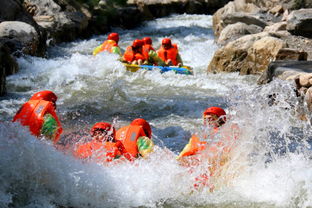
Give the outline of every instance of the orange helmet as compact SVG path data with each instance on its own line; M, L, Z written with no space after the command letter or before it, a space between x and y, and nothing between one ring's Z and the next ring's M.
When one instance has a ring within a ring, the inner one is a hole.
M170 38L164 38L162 41L162 45L172 45L171 40Z
M96 131L102 131L102 132L104 131L110 133L114 134L113 135L113 138L115 138L115 133L116 135L115 129L111 124L104 122L99 122L95 124L94 123L93 128L92 126L90 133L92 137ZM111 131L113 132L110 132Z
M149 124L146 120L141 118L136 118L138 119L134 119L131 123L130 125L141 126L143 129L147 137L151 138L152 134L152 132L151 128Z
M133 41L132 46L135 47L140 47L144 45L144 42L142 40L138 39L137 39Z
M219 117L227 115L226 114L226 113L222 108L218 107L210 107L206 109L203 114L204 116L207 115L211 114L215 115Z
M107 40L113 40L117 42L118 44L119 38L119 34L117 33L110 33L107 38Z
M152 43L152 39L149 37L144 37L143 40L144 44L146 44L151 45Z
M57 99L57 97L54 93L54 92L47 90L45 91L41 91L34 94L30 99L31 100L42 100L49 101L55 103L56 103Z

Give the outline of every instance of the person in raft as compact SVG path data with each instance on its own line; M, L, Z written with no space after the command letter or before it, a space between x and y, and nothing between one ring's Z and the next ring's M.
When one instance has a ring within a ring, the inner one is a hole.
M112 53L116 54L121 55L121 51L119 45L118 47L119 38L119 34L117 33L110 33L107 38L101 45L97 47L93 50L93 54L94 56L101 52L106 51L110 53Z
M143 40L144 44L142 47L143 56L144 56L147 61L147 64L150 65L155 65L164 66L165 64L165 63L162 59L158 57L157 53L153 47L152 44L152 39L149 37L145 37L141 40Z
M116 134L116 139L121 141L125 148L126 153L124 155L127 159L132 160L139 157L146 157L149 153L153 151L154 144L152 140L152 131L150 126L148 122L145 120L141 118L137 118L132 121L129 126L125 126L119 129Z
M84 159L88 159L98 162L96 163L104 164L108 162L112 162L112 161L121 157L125 153L125 149L121 141L115 139L116 133L115 128L111 124L104 122L99 122L94 124L90 132L92 139L91 141L83 144L77 144L74 151L74 155L78 158Z
M233 146L239 134L239 130L237 126L233 125L227 130L222 129L222 131L219 129L226 123L226 112L222 108L216 107L208 107L203 113L203 121L204 125L209 131L202 136L205 138L200 138L196 135L192 135L188 144L184 148L177 158L181 163L182 165L190 167L199 165L199 161L202 161L202 158L205 158L210 165L209 168L209 172L203 173L196 177L194 187L197 188L201 186L205 186L209 185L209 177L217 175L217 171L221 165L222 167L228 159L228 154ZM208 138L212 140L212 142L207 142ZM220 134L220 137L217 135Z
M180 54L179 56L178 48L177 44L172 44L171 39L169 38L165 38L162 40L162 44L160 48L157 52L157 55L164 61L166 65L171 66L176 66L181 67L183 64L182 60Z
M131 46L128 46L122 58L122 61L127 63L129 64L138 65L147 64L147 60L143 54L142 48L144 44L143 40L135 39L137 40L134 40Z
M47 91L41 91L36 93L25 103L21 107L13 118L13 122L20 122L24 126L28 126L31 133L37 137L43 137L50 140L55 144L59 141L62 131L62 127L60 122L56 113L56 106L57 96L51 91L45 90Z

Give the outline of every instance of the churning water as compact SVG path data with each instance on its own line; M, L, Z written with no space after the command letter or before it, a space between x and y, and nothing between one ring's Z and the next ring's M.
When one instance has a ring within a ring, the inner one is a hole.
M163 37L170 37L178 46L184 63L194 68L194 76L180 75L171 72L162 74L158 71L140 71L136 73L127 72L115 55L103 53L95 57L91 55L93 48L100 44L107 36L99 36L86 40L64 44L50 48L48 58L22 57L18 61L21 68L18 74L8 77L8 95L0 99L0 207L73 207L77 208L84 207L312 207L312 199L311 126L309 122L300 120L299 115L305 109L293 90L293 84L277 80L265 86L256 86L256 76L240 76L236 73L226 74L206 74L206 68L218 46L214 45L211 16L201 15L177 15L148 22L135 30L123 30L115 28L121 37L120 46L125 49L135 38L152 37L154 47L158 48ZM35 92L46 89L54 91L58 96L58 112L65 130L62 139L64 144L70 145L87 137L91 125L99 121L113 122L116 128L126 125L134 118L143 117L151 123L153 131L153 139L158 146L148 159L141 159L131 163L124 163L106 167L91 162L87 163L73 158L70 153L55 149L49 142L37 140L18 124L10 122L18 108ZM179 165L175 158L187 142L191 134L202 131L201 116L203 110L210 106L219 106L225 108L228 114L227 123L223 128L229 128L234 123L238 125L241 133L235 148L231 153L231 158L224 167L219 177L215 180L217 188L212 192L205 188L201 190L192 190L194 176L199 173L189 173L186 168ZM274 101L269 97L274 94Z

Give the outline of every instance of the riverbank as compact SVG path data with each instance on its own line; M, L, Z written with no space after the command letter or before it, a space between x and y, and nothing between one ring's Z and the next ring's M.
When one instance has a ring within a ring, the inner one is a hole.
M262 75L258 83L262 84L270 82L275 78L292 81L298 93L305 97L308 106L312 106L310 89L312 81L312 70L310 61L305 64L299 62L303 61L312 60L312 3L307 1L261 1L253 0L249 1L239 0L235 0L230 2L216 12L213 16L213 26L216 42L221 46L215 53L213 58L209 64L207 70L209 72L239 72L241 75L254 74ZM287 72L279 73L272 72L276 65L281 66L287 65ZM297 66L305 66L305 70L298 69ZM277 65L273 61L278 61ZM297 60L298 63L294 65Z
M119 27L127 29L133 28L139 26L143 21L165 16L174 13L211 14L219 8L226 4L229 0L217 1L208 1L198 0L194 1L184 0L157 1L97 0L81 0L77 1L71 0L44 0L40 1L36 0L26 0L22 1L14 0L8 0L3 2L0 10L0 72L0 95L5 94L6 76L18 72L18 65L14 57L24 54L44 57L47 47L63 42L67 42L75 40L78 38L86 39L92 35L108 33L112 27Z

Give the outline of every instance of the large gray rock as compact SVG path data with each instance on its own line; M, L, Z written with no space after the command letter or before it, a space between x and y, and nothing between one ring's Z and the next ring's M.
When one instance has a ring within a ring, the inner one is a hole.
M271 61L275 59L280 49L286 47L284 41L265 32L254 34L244 36L236 40L230 42L216 51L208 67L208 72L239 72L244 75L247 74L259 74L263 72L267 67Z
M38 45L37 50L34 55L40 56L44 56L46 49L46 34L44 30L34 21L31 15L26 12L20 0L3 0L2 2L1 0L0 13L0 22L7 21L17 21L24 22L32 26L36 31L38 35L38 39L39 41ZM8 40L11 45L11 52L15 52L15 49L19 50L20 48L19 44L15 46L13 40L12 42L9 38Z
M258 26L254 25L248 25L244 23L240 22L236 22L238 23L228 25L223 29L218 39L218 44L222 44L223 45L231 41L239 38L245 35L258 33L262 32L262 28Z
M71 41L81 36L86 31L89 19L92 17L88 16L88 12L84 12L83 8L77 9L78 6L69 4L69 1L45 0L28 0L29 4L35 5L37 9L34 13L35 14L34 18L39 25L45 29L48 33L48 38L52 38L56 42Z
M267 23L252 15L240 12L234 12L236 13L229 14L225 16L222 18L224 26L225 25L233 24L239 22L240 22L244 23L248 25L256 25L262 28L266 27L267 25Z
M273 61L275 62L271 62L267 69L261 76L258 80L258 84L265 84L271 82L275 77L279 77L286 80L287 78L289 81L289 77L293 76L293 78L296 78L296 75L304 73L312 73L312 61Z
M299 9L301 10L292 11L288 17L287 18L287 30L291 33L295 35L299 35L307 37L312 38L312 9Z
M34 27L26 23L18 21L5 21L0 23L0 38L4 38L9 39L12 41L16 42L15 46L18 47L14 50L19 50L25 54L34 55L36 54L37 49L39 45L39 37L37 32Z

